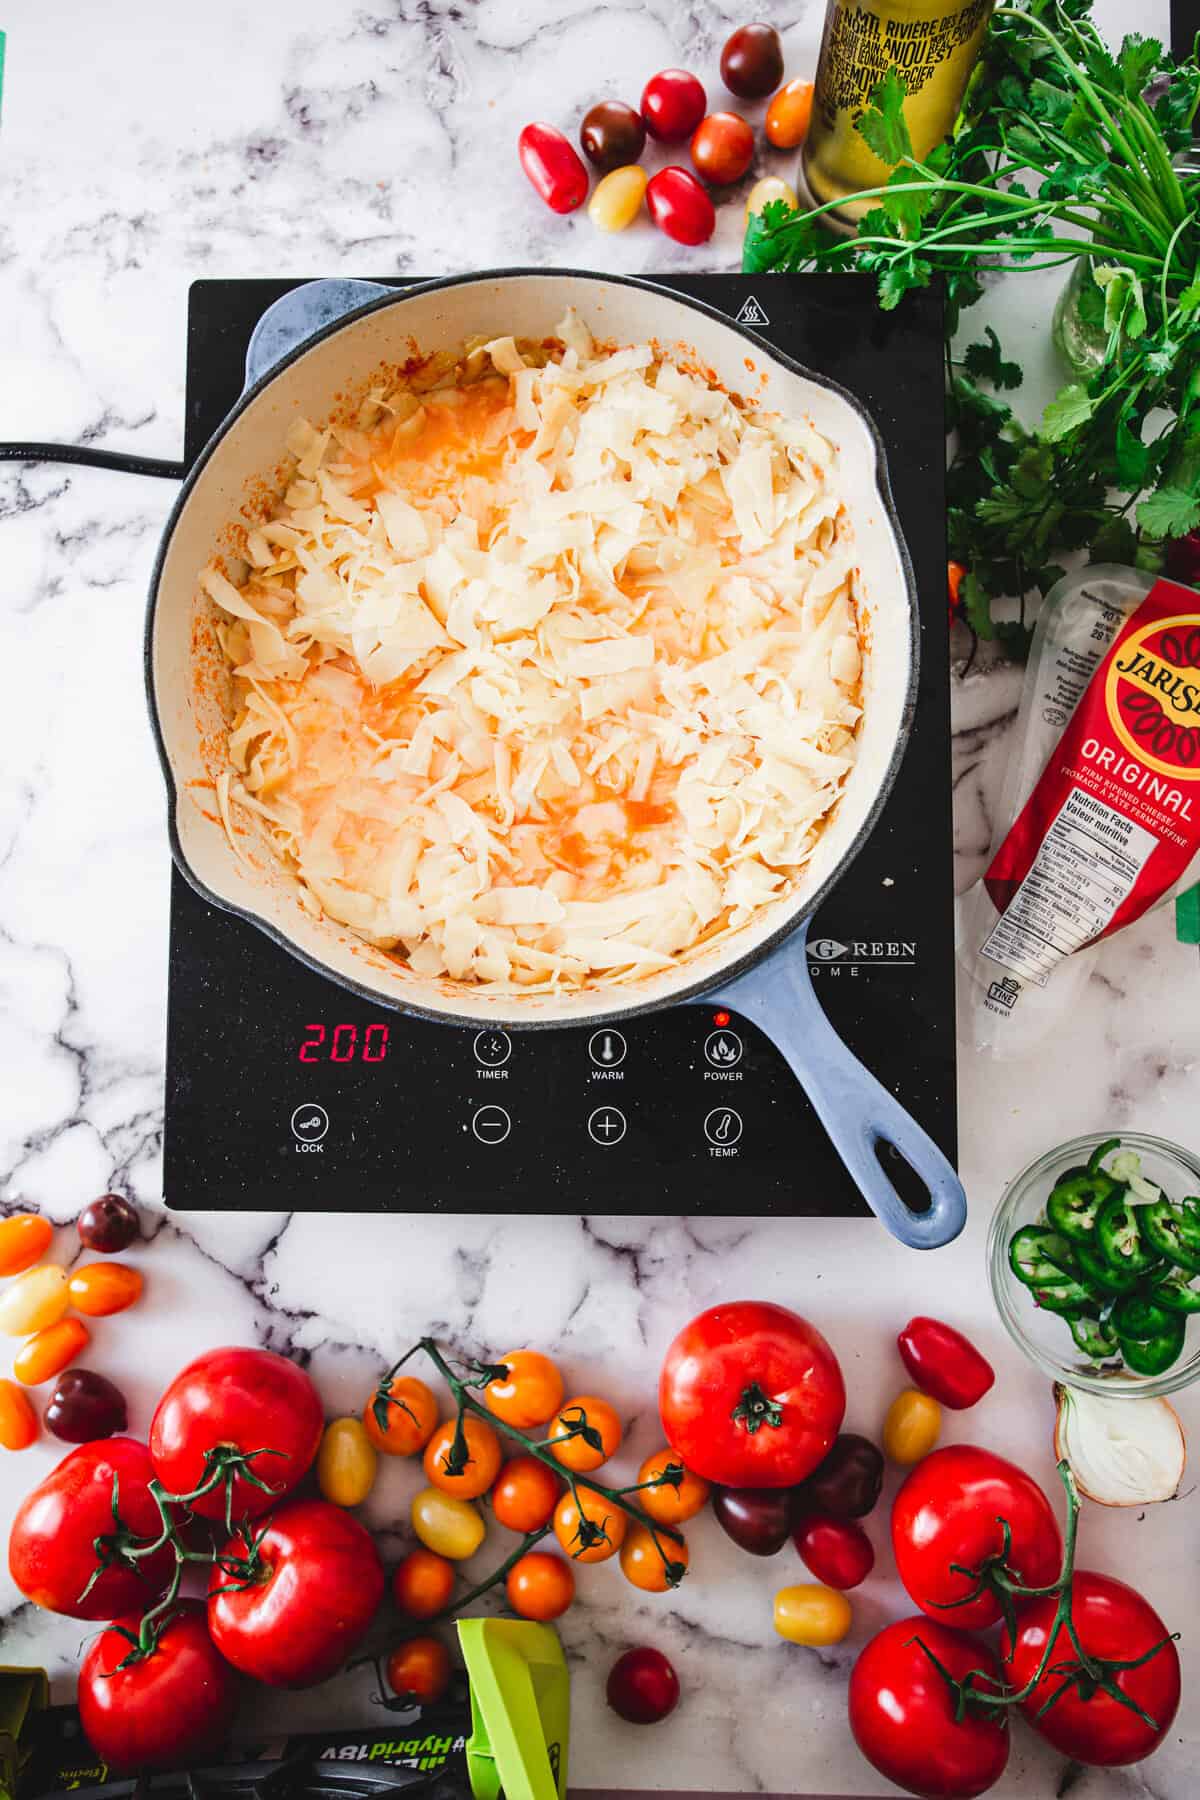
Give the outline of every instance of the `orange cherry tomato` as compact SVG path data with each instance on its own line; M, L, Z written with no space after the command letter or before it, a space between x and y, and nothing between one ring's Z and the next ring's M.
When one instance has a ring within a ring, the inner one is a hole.
M635 1522L630 1527L620 1551L620 1565L625 1578L634 1586L649 1593L662 1593L677 1585L689 1563L689 1553L685 1542L678 1542L661 1533L657 1538L647 1527Z
M573 1398L560 1407L549 1432L549 1447L554 1458L564 1467L576 1473L594 1471L603 1465L619 1448L623 1437L623 1429L616 1410L606 1401L590 1394Z
M561 1492L561 1483L552 1470L533 1456L520 1456L509 1461L501 1468L491 1495L493 1512L497 1522L508 1529L523 1533L533 1532L550 1522Z
M90 1341L90 1333L81 1320L68 1317L37 1332L26 1341L14 1359L14 1375L24 1386L36 1386L56 1376L71 1364Z
M618 1553L625 1539L629 1523L627 1514L595 1490L581 1484L578 1488L578 1505L573 1494L569 1491L562 1496L555 1513L554 1531L559 1544L575 1562L588 1564L606 1561Z
M482 1391L482 1397L490 1412L503 1423L522 1431L542 1425L553 1417L563 1399L564 1383L557 1366L543 1354L530 1350L519 1350L503 1355L497 1363L508 1371L504 1379L490 1382Z
M708 1501L709 1483L685 1468L678 1453L665 1447L647 1459L640 1469L637 1480L642 1491L631 1497L657 1523L673 1526L691 1519L701 1511ZM654 1480L666 1471L679 1472L677 1480L647 1489L643 1484Z
M16 1383L0 1378L0 1446L9 1451L19 1451L29 1447L38 1438L38 1420L28 1397Z
M570 1607L575 1595L575 1579L572 1569L558 1557L545 1552L531 1551L514 1564L507 1577L506 1591L510 1607L522 1618L545 1622L558 1618Z
M754 133L749 123L738 115L727 112L716 112L704 118L692 138L690 148L691 159L697 172L710 183L724 185L740 180L750 166L754 151Z
M22 1273L40 1260L50 1246L53 1234L51 1224L39 1215L27 1213L19 1213L0 1221L0 1276L6 1277Z
M382 1387L371 1394L364 1409L363 1420L367 1434L375 1448L388 1455L409 1456L423 1450L435 1430L438 1420L438 1402L428 1386L415 1377L397 1377L392 1380L384 1393ZM382 1425L376 1415L376 1404L386 1410L386 1425Z
M780 89L771 100L765 119L765 133L769 142L778 149L792 149L801 144L807 136L810 123L814 88L812 82L803 78L795 78Z
M427 1703L434 1703L444 1695L450 1683L451 1665L449 1654L441 1640L429 1636L413 1638L402 1644L389 1656L386 1666L386 1680L396 1696L413 1697Z
M405 1557L395 1571L392 1580L393 1596L399 1608L410 1617L420 1619L432 1617L448 1604L453 1590L455 1577L453 1564L448 1559L422 1547L415 1550Z
M115 1262L84 1265L71 1275L68 1287L70 1303L76 1311L92 1317L109 1316L126 1310L140 1298L144 1284L143 1275L136 1268Z
M446 1420L429 1440L424 1453L424 1469L429 1483L443 1492L468 1500L481 1496L492 1486L502 1463L502 1449L497 1433L487 1422L468 1413L462 1421L466 1447L466 1464L459 1470L454 1467L454 1448L458 1432L457 1420Z

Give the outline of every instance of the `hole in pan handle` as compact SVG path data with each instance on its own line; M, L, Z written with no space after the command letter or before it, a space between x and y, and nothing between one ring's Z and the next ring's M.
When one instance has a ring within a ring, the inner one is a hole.
M706 1007L715 1003L736 1010L756 1024L783 1054L804 1089L840 1157L871 1209L898 1240L915 1249L935 1249L954 1240L966 1220L966 1195L958 1175L941 1149L838 1037L820 1005L812 985L806 953L807 923L781 949L742 975L704 997ZM894 1146L928 1192L930 1205L920 1212L907 1205L887 1175L876 1152L880 1144Z
M343 316L384 295L399 290L378 283L350 278L328 278L304 283L282 296L266 309L255 327L247 348L245 388L253 386L281 360L309 338Z

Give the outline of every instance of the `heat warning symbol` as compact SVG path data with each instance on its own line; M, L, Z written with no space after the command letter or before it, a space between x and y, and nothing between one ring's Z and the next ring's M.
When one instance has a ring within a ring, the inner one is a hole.
M743 1053L743 1042L736 1033L724 1028L712 1032L704 1042L704 1054L707 1062L712 1066L718 1068L733 1068L741 1061Z
M735 322L753 326L764 326L770 324L769 317L755 296L749 295L735 317Z

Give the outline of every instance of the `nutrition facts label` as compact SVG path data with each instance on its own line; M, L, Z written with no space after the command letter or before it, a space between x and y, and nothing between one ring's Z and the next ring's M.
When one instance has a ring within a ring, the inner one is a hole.
M1042 841L1034 863L982 949L982 955L1042 987L1060 957L1076 951L1104 930L1133 888L1158 841L1153 834L1078 787L1073 787Z

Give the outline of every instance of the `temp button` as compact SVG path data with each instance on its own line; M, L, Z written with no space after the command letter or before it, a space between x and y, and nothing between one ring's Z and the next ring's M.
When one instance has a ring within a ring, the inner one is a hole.
M511 1117L505 1109L497 1105L485 1105L478 1108L472 1116L471 1127L473 1134L478 1141L487 1145L497 1145L506 1140L511 1130Z
M709 1112L704 1121L704 1133L709 1144L715 1148L729 1148L737 1144L743 1132L743 1121L737 1112L727 1107L718 1107Z
M595 1143L606 1146L617 1144L623 1139L627 1130L627 1122L624 1115L618 1108L611 1106L603 1106L595 1110L589 1117L587 1123L588 1132Z

